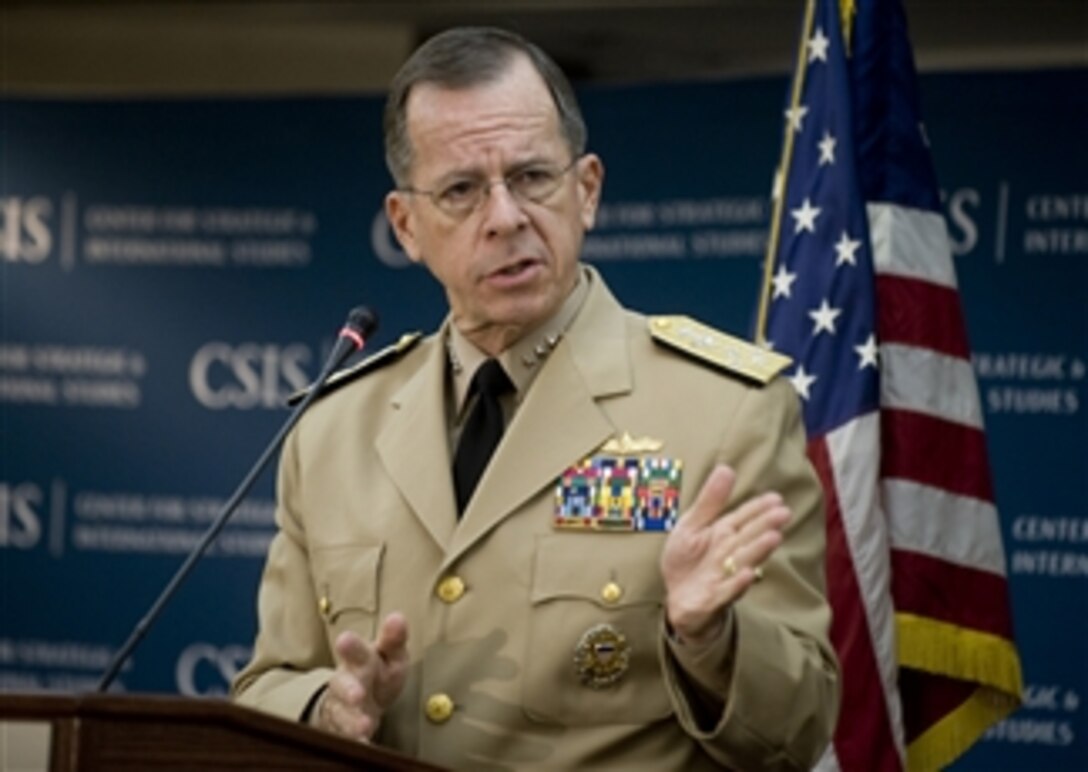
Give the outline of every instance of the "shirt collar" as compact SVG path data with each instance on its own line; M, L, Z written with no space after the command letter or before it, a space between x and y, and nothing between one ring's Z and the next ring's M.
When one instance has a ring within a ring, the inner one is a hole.
M580 267L574 288L552 316L529 331L497 357L515 387L516 401L520 402L545 360L558 343L580 310L588 294L591 277L585 267ZM467 399L472 378L478 367L490 357L478 348L456 329L455 325L449 324L446 342L456 414L460 415Z

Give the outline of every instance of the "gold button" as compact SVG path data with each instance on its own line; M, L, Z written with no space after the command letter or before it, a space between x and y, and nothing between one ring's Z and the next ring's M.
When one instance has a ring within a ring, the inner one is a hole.
M437 693L428 698L425 705L425 713L428 719L434 723L444 723L451 717L454 708L454 704L452 700L447 694L441 693Z
M322 616L328 616L331 609L331 602L327 596L322 596L319 601L319 610Z
M600 594L605 603L612 604L617 603L622 596L623 590L619 584L610 581L602 587Z
M437 594L440 599L446 603L451 604L456 602L464 595L466 588L464 581L459 576L450 576L442 580L437 587Z

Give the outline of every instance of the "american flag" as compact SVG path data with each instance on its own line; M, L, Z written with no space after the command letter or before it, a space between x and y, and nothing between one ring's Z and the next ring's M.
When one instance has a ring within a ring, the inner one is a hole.
M914 66L900 0L808 0L797 66L786 110L783 160L775 183L775 208L756 337L795 359L789 377L802 401L811 457L826 492L828 592L834 613L831 634L843 668L843 699L837 732L820 768L852 771L930 769L946 766L1021 702L1021 673L1011 624L1004 554L988 464L982 418L935 175L919 110Z

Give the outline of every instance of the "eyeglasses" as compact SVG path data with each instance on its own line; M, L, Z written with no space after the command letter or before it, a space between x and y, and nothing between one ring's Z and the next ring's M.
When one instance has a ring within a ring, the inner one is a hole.
M464 177L456 178L438 189L424 190L408 187L400 188L402 192L427 196L439 210L455 218L464 218L479 208L490 194L491 188L502 183L519 204L544 202L558 190L566 173L572 169L579 159L575 158L565 168L553 163L539 162L520 167L509 173L500 180L489 180L483 177Z

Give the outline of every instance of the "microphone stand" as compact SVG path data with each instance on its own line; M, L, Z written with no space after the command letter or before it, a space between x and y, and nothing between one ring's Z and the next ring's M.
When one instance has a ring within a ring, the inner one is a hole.
M362 349L367 339L377 327L377 318L369 309L355 308L351 313L323 369L303 400L298 404L213 521L204 534L145 615L138 623L122 647L117 651L96 687L97 693L105 692L116 678L124 663L146 635L168 602L221 531L237 507L249 492L286 437L312 402L322 393L325 383L333 372L352 354Z

